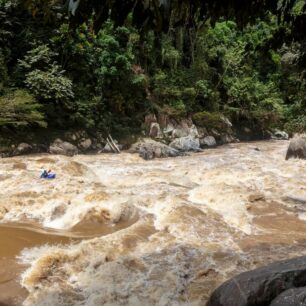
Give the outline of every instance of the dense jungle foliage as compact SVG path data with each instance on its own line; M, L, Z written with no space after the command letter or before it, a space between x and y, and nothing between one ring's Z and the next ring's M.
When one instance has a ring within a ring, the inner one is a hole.
M306 0L285 1L244 1L242 6L240 1L184 1L157 0L131 1L93 1L72 0L68 1L50 0L0 0L0 127L13 130L38 128L66 129L81 128L91 133L110 131L132 133L139 129L146 113L154 112L164 113L178 117L193 116L194 120L202 121L201 114L214 113L226 114L235 124L242 121L261 128L277 126L292 132L306 131L306 43L305 32Z

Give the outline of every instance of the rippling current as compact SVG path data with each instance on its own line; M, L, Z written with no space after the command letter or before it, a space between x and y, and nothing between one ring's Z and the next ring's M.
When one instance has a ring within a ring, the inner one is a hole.
M204 305L214 288L236 274L278 260L306 254L306 162L301 160L284 161L288 141L262 142L232 144L184 157L144 161L136 155L125 153L118 155L81 155L73 157L42 155L9 158L0 160L0 265L0 304L5 305L104 305ZM58 175L56 180L42 180L38 178L42 167L50 168Z

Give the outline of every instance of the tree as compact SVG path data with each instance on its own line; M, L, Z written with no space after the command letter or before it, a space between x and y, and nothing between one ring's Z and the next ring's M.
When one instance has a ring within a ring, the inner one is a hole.
M34 125L42 127L46 127L47 123L45 122L43 114L40 111L42 106L36 101L34 97L27 92L22 90L17 90L0 97L0 126L9 126L18 127L23 126Z

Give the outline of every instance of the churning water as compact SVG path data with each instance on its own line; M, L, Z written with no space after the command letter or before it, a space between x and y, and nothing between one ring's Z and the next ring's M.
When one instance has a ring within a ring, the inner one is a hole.
M306 254L306 182L305 161L297 160L285 161L284 156L288 145L287 141L232 144L185 157L145 161L133 154L80 156L70 157L42 155L3 159L0 163L0 217L3 224L0 228L0 304L15 305L83 305L204 305L213 289L227 279L238 273L278 260ZM50 168L57 173L57 179L49 181L38 179L41 167Z

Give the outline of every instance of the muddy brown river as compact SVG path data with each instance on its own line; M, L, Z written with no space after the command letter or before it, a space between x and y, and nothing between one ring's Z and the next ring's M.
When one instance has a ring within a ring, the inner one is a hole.
M269 141L263 142L232 144L183 157L145 161L133 154L125 153L118 155L82 155L71 157L44 155L17 157L0 160L0 305L87 305L204 305L214 288L235 274L267 264L273 261L306 254L306 162L301 160L284 161L288 141ZM57 173L57 180L42 180L38 178L42 167L50 168Z

